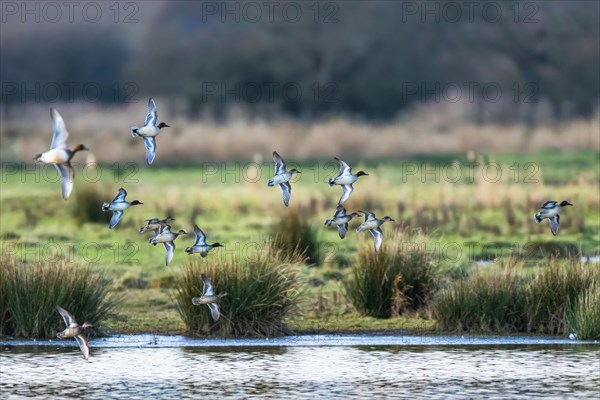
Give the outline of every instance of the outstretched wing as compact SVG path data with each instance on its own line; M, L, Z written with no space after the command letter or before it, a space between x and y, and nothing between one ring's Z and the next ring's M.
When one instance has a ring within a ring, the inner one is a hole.
M351 168L347 163L340 159L336 157L333 158L338 161L340 166L340 175L346 174L350 174L351 172Z
M279 154L275 151L273 153L273 159L275 163L275 174L273 175L278 175L286 172L286 167L285 163Z
M118 224L121 219L123 215L123 211L116 210L114 211L109 224L109 228L112 229Z
M550 209L554 208L557 204L557 202L555 201L546 201L541 207L541 209Z
M206 296L215 296L214 289L210 280L205 274L202 274L201 276L203 283L203 295Z
M346 235L348 228L348 223L343 223L345 224L338 225L338 232L341 239L344 239Z
M342 185L342 192L343 192L338 203L338 205L340 205L344 203L350 196L353 190L353 186L350 184L346 184L348 185Z
M146 126L156 126L157 121L158 117L156 105L153 99L151 97L148 102L148 109L146 118L144 124Z
M59 313L62 317L65 323L67 328L73 323L77 323L76 322L73 316L67 311L58 305L56 308Z
M194 231L196 235L196 240L193 246L204 245L206 244L206 237L203 231L196 225L194 225Z
M285 183L280 183L279 185L282 191L282 195L284 204L286 207L290 204L289 203L291 196L291 186L289 182L283 182Z
M55 109L51 108L50 110L52 123L53 133L53 139L50 147L51 149L60 148L67 148L67 142L69 134L67 130L63 119L61 115Z
M367 211L363 211L359 210L359 212L363 213L365 216L365 222L375 219L375 214L371 212Z
M173 241L169 242L163 242L163 244L166 250L166 266L168 267L174 255L174 252L176 247Z
M219 307L218 304L214 303L211 303L207 304L210 309L213 320L216 321L219 319L220 315Z
M75 339L79 345L81 351L84 358L84 359L89 360L89 347L86 338L82 335L80 334L75 336Z
M126 190L123 188L119 188L118 192L114 199L113 198L113 202L120 202L125 201L127 194Z
M153 137L146 136L142 139L144 139L144 143L146 148L146 156L148 165L152 164L155 158L156 152L157 147L155 138Z
M556 235L559 229L559 215L558 215L551 217L548 219L549 221L550 228L553 235Z
M374 243L375 251L377 252L381 246L383 233L381 229L379 228L375 228L377 229L370 229L370 233L371 233L374 239Z
M344 207L340 204L339 203L334 214L334 218L338 218L345 217L346 215L346 211Z
M72 191L73 187L73 180L74 174L73 167L68 163L66 164L54 164L54 165L58 172L61 178L61 186L63 199L67 199L70 195Z

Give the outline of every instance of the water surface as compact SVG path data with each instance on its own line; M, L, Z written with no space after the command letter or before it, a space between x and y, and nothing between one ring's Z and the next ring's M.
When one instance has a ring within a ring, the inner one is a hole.
M89 363L83 359L74 341L19 341L1 342L0 365L0 397L5 398L165 398L311 398L437 398L441 399L458 398L600 398L600 345L559 339L520 337L491 337L343 336L329 335L289 337L275 340L198 340L179 336L125 335L90 340L91 354Z

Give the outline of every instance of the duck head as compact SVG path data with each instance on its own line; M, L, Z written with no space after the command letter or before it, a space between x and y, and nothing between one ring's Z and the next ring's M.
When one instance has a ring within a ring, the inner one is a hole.
M367 176L368 174L361 170L362 171L358 171L356 174L357 177L363 176Z
M183 230L179 230L177 234L178 235L185 235L189 234L187 232Z
M395 220L388 216L386 216L381 219L384 221L395 221Z
M193 254L192 253L192 249L191 247L187 247L185 250L185 252L189 255Z
M40 159L43 153L38 153L40 154L36 154L33 159L37 161Z
M354 217L358 217L361 215L357 212L354 212L350 214L346 214L349 216Z
M89 151L89 147L88 149L85 145L81 144L78 144L73 150L73 154L74 153L81 151Z
M160 122L158 126L156 126L160 129L167 127L171 127L169 125L164 122Z
M94 326L88 322L85 322L81 327L84 329L90 328Z
M218 247L225 247L225 246L217 242L212 245L213 248Z
M562 201L560 204L561 207L569 206L573 206L573 204L567 201Z
M295 174L301 174L301 171L300 171L295 168L294 168L289 171L292 175Z
M137 200L133 200L131 203L131 205L138 205L145 204Z

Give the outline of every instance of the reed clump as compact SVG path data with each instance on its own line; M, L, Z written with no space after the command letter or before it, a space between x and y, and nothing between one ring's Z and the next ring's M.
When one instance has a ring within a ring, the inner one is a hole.
M292 333L284 321L298 313L300 286L298 274L303 258L300 252L286 253L277 248L267 245L263 251L257 253L251 258L227 260L214 258L205 262L199 261L190 262L176 279L174 295L177 310L184 322L189 333L200 335L214 335L228 337L273 337ZM219 301L221 315L218 321L213 321L207 305L192 305L192 297L201 296L203 288L201 277L202 272L206 274L212 282L216 293L229 293Z
M382 246L379 251L375 253L372 242L365 242L360 248L350 274L350 279L344 283L346 292L353 305L361 314L378 318L388 318L405 312L423 309L427 304L437 286L439 269L433 258L427 249L427 238L419 234L404 234L398 233L389 238Z
M0 335L16 338L48 338L55 337L57 331L65 329L64 321L55 309L58 304L73 314L79 323L89 322L97 328L111 315L113 309L118 303L118 299L108 295L111 282L104 277L103 273L94 271L86 267L60 262L50 264L40 263L26 263L4 256L0 260Z
M525 266L512 258L505 260L500 260L498 269L491 271L476 271L465 279L456 281L437 293L432 304L434 316L440 328L444 330L496 333L527 333L565 335L574 330L579 339L590 339L600 334L600 328L593 322L600 320L598 316L600 306L593 306L593 301L599 297L600 273L597 268L586 268L576 259L561 260L553 258L547 258L539 261L534 274L518 271Z
M81 226L86 223L104 223L108 224L112 215L110 212L103 212L101 207L103 203L114 197L114 196L97 188L98 185L80 185L82 186L75 194L76 199L72 212L74 219L78 226Z
M284 256L288 257L298 253L304 254L306 261L312 264L319 264L320 259L319 248L318 231L309 220L308 215L298 208L292 208L289 213L282 215L279 220L272 225L270 233L273 238L273 244L275 248L282 252Z

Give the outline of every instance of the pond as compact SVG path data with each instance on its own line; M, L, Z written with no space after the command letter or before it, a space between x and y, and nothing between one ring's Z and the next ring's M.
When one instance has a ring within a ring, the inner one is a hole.
M74 340L32 341L2 341L0 357L0 398L84 398L88 399L159 398L163 399L212 398L358 398L481 398L598 398L600 385L600 343L594 343L551 338L517 337L388 336L342 335L295 336L276 339L227 340L215 339L192 339L180 336L124 335L90 340L90 362L83 359Z

